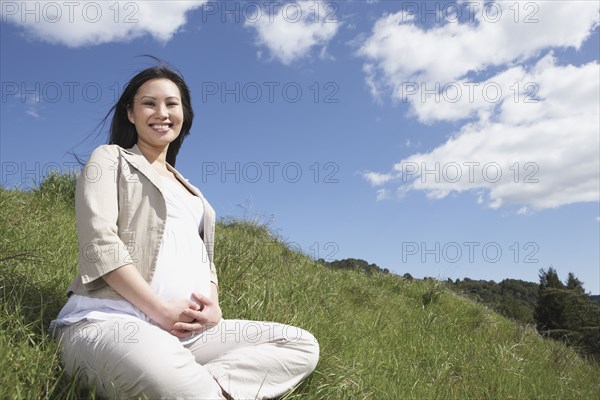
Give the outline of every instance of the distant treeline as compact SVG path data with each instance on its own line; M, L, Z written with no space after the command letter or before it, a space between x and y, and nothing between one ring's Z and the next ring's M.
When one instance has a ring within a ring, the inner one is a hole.
M504 316L526 323L534 323L534 310L536 306L538 297L538 284L521 280L513 279L506 279L498 283L493 281L477 280L466 278L463 280L457 279L454 281L448 280L447 283L449 288L478 301L493 309Z
M585 293L582 282L573 273L569 273L565 283L561 282L553 268L546 270L541 269L539 274L540 284L516 279L506 279L498 283L493 281L473 280L468 278L444 281L448 288L477 301L505 316L526 324L534 324L539 332L546 337L562 341L579 349L583 354L590 355L600 362L600 295L592 296ZM361 259L350 258L330 262L320 259L318 261L329 268L359 270L367 274L391 272L387 269ZM402 276L409 280L414 279L408 272Z
M564 342L577 348L581 353L592 357L600 363L600 296L591 296L586 294L582 283L573 273L569 273L565 282L561 282L556 271L552 267L547 270L540 270L539 276L540 284L520 280L506 279L499 283L491 281L473 280L467 278L463 280L447 281L448 287L460 293L477 300L500 313L508 317L527 324L535 324L537 329L543 336Z
M386 268L381 268L373 263L368 263L366 260L350 258L341 260L337 260L330 262L325 261L325 260L321 258L316 260L325 266L336 269L341 269L360 270L367 274L372 274L378 272L388 274L390 271Z

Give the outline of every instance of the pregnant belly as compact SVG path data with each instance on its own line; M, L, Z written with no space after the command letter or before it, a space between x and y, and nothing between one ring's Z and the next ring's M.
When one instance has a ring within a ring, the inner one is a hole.
M178 235L175 241L174 232L166 230L159 253L156 270L152 280L151 286L161 298L167 300L187 298L192 299L191 295L194 291L210 298L210 266L205 246L200 236Z

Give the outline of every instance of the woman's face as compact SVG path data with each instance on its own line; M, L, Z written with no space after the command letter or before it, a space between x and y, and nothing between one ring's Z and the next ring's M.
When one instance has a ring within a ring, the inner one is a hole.
M167 79L152 79L141 85L134 97L133 105L128 111L128 120L135 125L138 136L138 142L144 142L148 145L154 147L164 147L177 138L180 133L184 121L183 112L183 108L179 89L175 83Z

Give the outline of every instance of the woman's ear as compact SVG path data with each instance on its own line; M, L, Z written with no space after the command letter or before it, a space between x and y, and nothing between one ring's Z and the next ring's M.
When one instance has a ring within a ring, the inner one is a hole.
M127 108L127 115L129 120L132 124L136 124L134 122L134 120L133 112L130 105L127 105L126 110Z

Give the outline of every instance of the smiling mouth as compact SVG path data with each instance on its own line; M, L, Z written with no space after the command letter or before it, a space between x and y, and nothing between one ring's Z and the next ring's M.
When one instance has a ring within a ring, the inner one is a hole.
M173 127L173 124L150 124L150 127L155 130L158 131L167 131Z

